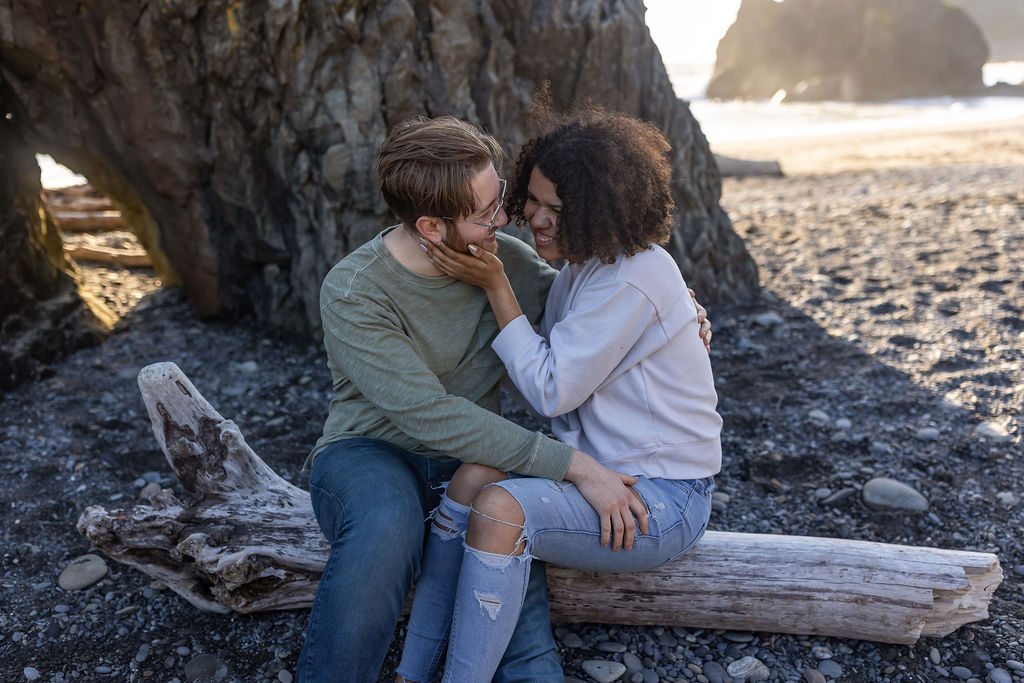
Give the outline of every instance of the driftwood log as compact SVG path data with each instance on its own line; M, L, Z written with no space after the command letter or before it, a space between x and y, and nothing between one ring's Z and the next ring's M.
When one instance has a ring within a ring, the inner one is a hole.
M121 230L127 229L120 212L115 210L91 211L56 210L51 213L59 229L66 232L83 232Z
M710 532L683 558L657 570L631 574L604 574L551 567L549 573L553 620L685 626L820 635L909 644L923 636L941 636L988 615L988 603L1003 574L994 554L822 538ZM276 475L247 445L236 425L220 416L174 363L157 363L140 371L139 383L156 437L189 497L182 502L168 488L152 496L149 505L108 512L98 505L87 508L77 526L103 553L159 579L200 610L249 612L309 607L329 549L314 519L308 494Z
M153 264L146 250L132 249L118 249L87 245L64 245L64 251L67 256L78 261L86 261L117 264L129 267L149 267Z
M713 154L716 164L722 177L736 177L769 176L782 177L783 173L779 162L775 160L752 160L729 157L718 154Z

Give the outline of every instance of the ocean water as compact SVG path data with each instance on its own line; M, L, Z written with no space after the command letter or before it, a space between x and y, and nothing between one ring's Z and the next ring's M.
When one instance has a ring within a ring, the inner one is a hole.
M908 129L967 123L1000 121L1024 117L1024 97L985 97L908 99L874 103L827 102L805 103L788 103L768 100L734 101L709 100L703 94L711 74L712 65L685 65L673 64L666 66L677 95L689 101L691 110L710 143L789 137L812 136ZM982 75L987 85L999 82L1024 83L1024 61L987 64Z

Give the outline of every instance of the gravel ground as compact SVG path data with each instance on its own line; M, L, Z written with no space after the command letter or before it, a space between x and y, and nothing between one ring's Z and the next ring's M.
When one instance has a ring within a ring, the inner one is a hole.
M555 625L562 658L569 679L640 681L727 681L741 662L772 681L1024 681L1024 508L1021 503L1024 378L1024 154L1003 166L959 156L956 163L725 181L723 202L761 268L763 292L743 304L709 307L715 330L712 357L720 390L725 460L711 524L716 530L828 536L998 553L1006 577L991 602L991 617L943 637L901 647L845 639L663 627ZM64 591L56 583L62 570L91 547L74 529L78 516L91 503L113 508L137 503L141 489L154 481L182 495L155 443L134 379L140 366L173 359L222 414L238 422L249 443L281 476L305 487L300 465L323 425L330 384L322 350L317 344L281 338L250 323L198 322L176 290L162 289L145 270L89 267L84 279L125 318L108 341L53 366L49 376L0 396L0 475L3 479L2 606L0 610L0 680L290 681L302 643L306 612L228 616L204 614L140 572L109 561L106 577L84 590ZM930 500L925 512L873 512L860 501L864 483L881 475L906 483ZM383 680L388 680L398 650L393 645Z

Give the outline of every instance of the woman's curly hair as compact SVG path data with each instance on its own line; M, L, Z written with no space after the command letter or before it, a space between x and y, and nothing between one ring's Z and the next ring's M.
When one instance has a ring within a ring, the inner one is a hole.
M671 147L659 130L651 124L620 114L601 111L582 111L557 115L546 112L543 132L526 143L521 153L513 179L507 204L510 214L523 219L530 175L535 167L554 185L562 206L557 222L557 244L562 254L575 263L595 258L612 264L620 253L627 257L668 241L671 229L671 213L674 208L671 190L671 167L668 157Z

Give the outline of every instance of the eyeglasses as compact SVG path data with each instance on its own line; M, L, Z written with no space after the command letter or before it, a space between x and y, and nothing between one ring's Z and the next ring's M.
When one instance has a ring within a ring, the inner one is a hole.
M445 220L453 220L451 221L461 220L476 225L487 228L489 231L493 231L496 219L503 206L507 185L506 179L499 179L499 194L494 212L487 223L468 219L466 218L460 219L441 216Z

